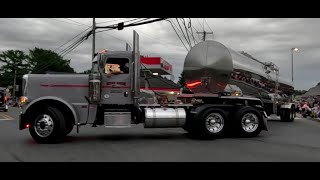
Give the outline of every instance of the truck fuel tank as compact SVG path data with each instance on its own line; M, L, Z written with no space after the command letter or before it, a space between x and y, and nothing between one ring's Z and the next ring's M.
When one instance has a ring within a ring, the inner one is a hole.
M183 127L185 123L186 119L186 113L184 108L145 108L145 118L144 127L147 128L166 128Z

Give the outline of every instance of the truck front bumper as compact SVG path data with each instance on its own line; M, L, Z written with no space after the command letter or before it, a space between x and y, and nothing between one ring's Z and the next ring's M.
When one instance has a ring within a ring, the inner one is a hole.
M8 110L8 105L5 104L5 105L0 106L0 110Z
M27 124L28 124L26 114L22 113L19 115L19 130L21 130L25 129Z

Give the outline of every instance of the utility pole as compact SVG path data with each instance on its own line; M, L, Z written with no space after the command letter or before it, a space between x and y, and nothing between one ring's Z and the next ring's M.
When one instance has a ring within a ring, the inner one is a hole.
M16 85L16 60L14 57L14 78L13 91L13 97L15 97Z
M203 36L202 40L205 41L207 33L208 34L213 34L213 32L208 32L205 31L201 32L197 32L197 34L203 34Z
M94 59L95 55L95 27L96 29L95 25L96 27L95 18L93 18L92 33L93 36L91 37L93 37L92 40L93 38L92 43L93 43L92 46L92 61Z

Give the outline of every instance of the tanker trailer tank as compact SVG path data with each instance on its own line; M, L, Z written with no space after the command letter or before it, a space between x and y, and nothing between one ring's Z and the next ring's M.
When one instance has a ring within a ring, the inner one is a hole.
M232 84L236 85L246 93L250 94L253 91L259 89L259 92L266 92L264 94L273 93L274 88L277 80L279 83L279 89L286 94L291 94L293 90L293 87L291 82L281 76L276 77L276 72L266 73L265 63L249 57L233 50L216 41L203 41L194 46L187 55L184 64L184 70L183 70L187 86L193 93L217 93L224 92L227 84Z
M292 83L282 76L280 75L279 70L273 63L262 62L254 58L250 54L237 52L225 46L219 42L210 40L201 42L192 47L188 53L185 59L183 72L187 88L193 93L192 97L201 97L202 102L209 104L225 103L225 100L210 98L212 94L216 95L220 94L222 99L226 98L237 99L255 98L260 100L263 107L268 115L273 114L279 115L283 121L293 121L294 117L294 105L290 101L288 97L293 93L293 87ZM234 85L240 88L242 93L241 95L235 92L230 93L226 93L226 89L227 85ZM281 95L281 98L274 100L270 97L273 94ZM226 97L228 96L240 96L242 97ZM236 100L234 103L237 104Z
M233 71L233 66L232 57L229 51L225 46L218 42L214 41L205 41L199 43L192 48L187 55L184 64L184 76L188 87L192 92L197 93L215 93L222 92L225 88L228 82Z

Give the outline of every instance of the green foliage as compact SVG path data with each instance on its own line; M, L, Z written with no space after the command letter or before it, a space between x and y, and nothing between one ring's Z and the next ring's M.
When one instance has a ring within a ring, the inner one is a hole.
M32 50L29 50L29 58L32 65L33 66L32 71L33 74L43 74L49 71L58 72L64 72L73 73L75 72L73 68L71 67L70 66L70 60L64 59L56 53L50 50L48 50L42 49L37 47Z
M16 72L16 84L18 85L22 84L22 77L23 75L28 73L31 69L28 57L23 51L17 50L7 50L9 51L2 52L0 55L0 61L2 65L0 68L0 87L6 87L10 85L13 85L14 79L14 75ZM17 96L21 90L21 85L18 90Z
M184 77L184 73L182 72L179 78L178 83L180 85L183 87L186 86L186 82Z
M294 95L302 95L306 93L308 91L304 90L294 90Z
M74 69L70 65L70 60L64 59L56 53L50 50L42 49L37 47L32 50L29 50L29 55L26 55L23 51L19 50L11 50L5 51L0 54L0 87L4 87L13 86L14 80L14 75L16 70L16 85L19 85L19 91L15 93L18 97L21 95L22 76L29 73L38 74L43 74L49 71L54 72L58 72L75 73Z
M91 73L91 69L87 69L89 70L85 70L84 72L78 73L81 74L90 74Z

